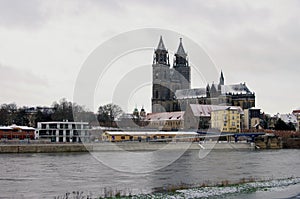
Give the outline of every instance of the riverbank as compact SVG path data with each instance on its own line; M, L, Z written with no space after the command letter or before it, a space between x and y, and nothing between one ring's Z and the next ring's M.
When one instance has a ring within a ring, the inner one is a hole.
M196 185L180 184L182 185L174 185L167 187L163 187L155 188L152 193L144 194L134 194L129 190L125 190L105 188L102 191L101 195L97 197L102 199L109 198L129 199L131 198L140 199L149 198L153 199L172 198L182 199L187 198L228 198L232 199L245 198L249 199L264 198L287 198L289 199L294 198L298 198L300 195L299 189L300 187L300 178L290 177L292 178L278 179L268 180L242 179L236 183L232 183L226 180L220 182L215 184L208 184L204 183ZM64 198L66 195L73 198L88 198L91 196L85 192L76 191L71 193L67 193L62 196L58 196L55 198Z
M9 144L5 145L0 145L0 153L50 153L69 152L88 152L89 150L89 146L86 146L82 144L14 144L12 145Z
M289 178L285 179L281 179L260 181L252 181L250 178L250 182L243 182L230 184L232 183L225 181L212 186L201 185L188 188L180 188L168 190L161 190L160 192L156 193L135 196L131 197L126 196L121 196L118 198L150 198L154 199L169 198L175 198L179 199L190 198L224 198L228 199L243 198L251 199L258 198L298 198L300 194L299 190L300 184L300 178ZM116 194L122 193L121 191Z
M0 145L0 153L49 153L72 152L89 152L122 151L124 150L129 151L153 151L162 149L165 150L213 150L223 150L252 149L255 147L249 143L245 143L211 142L205 142L200 144L196 142L174 142L167 143L161 142L132 142L116 143L106 142L104 143L88 143L84 144L78 143L66 143L32 144L4 144Z

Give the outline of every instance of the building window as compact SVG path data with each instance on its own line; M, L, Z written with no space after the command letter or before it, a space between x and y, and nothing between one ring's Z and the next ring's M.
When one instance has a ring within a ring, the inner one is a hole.
M232 126L235 126L235 122L232 122Z
M51 129L56 129L57 128L57 124L50 124L49 127Z
M124 140L125 138L125 136L121 136L121 139Z

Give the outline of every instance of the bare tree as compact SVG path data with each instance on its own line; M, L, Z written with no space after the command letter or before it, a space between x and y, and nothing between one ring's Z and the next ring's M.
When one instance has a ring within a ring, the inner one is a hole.
M112 103L98 107L98 121L102 124L109 124L111 125L115 120L115 119L119 117L123 112L120 106L116 105Z

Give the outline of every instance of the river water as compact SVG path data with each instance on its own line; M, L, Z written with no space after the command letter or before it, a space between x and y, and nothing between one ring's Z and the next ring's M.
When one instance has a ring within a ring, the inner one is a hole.
M72 196L76 195L87 196L94 198L115 193L119 191L123 194L140 194L136 197L169 198L199 198L206 197L237 198L293 198L300 194L300 150L227 150L217 150L211 151L205 158L199 158L197 150L188 150L181 157L167 167L152 172L144 173L137 173L121 172L101 163L89 153L13 154L0 154L0 198L52 198L57 197L64 198L65 194ZM155 193L165 189L183 187L190 185L197 187L204 184L231 183L241 182L245 179L265 180L263 182L250 183L239 186L233 186L202 188L193 188L181 190L173 193ZM124 156L124 162L133 160L135 156L128 157ZM113 152L106 157L114 159L114 153L123 153L121 152ZM148 152L144 152L145 156Z

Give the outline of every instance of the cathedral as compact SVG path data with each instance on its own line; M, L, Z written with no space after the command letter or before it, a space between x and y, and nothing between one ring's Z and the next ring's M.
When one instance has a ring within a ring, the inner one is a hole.
M152 83L152 113L161 112L185 111L189 104L201 104L224 105L240 106L244 109L250 108L255 106L255 93L249 90L245 83L226 85L222 70L218 84L213 83L205 88L197 88L191 89L191 69L189 65L188 56L183 46L182 39L180 38L179 46L174 56L172 67L170 63L168 51L165 46L162 37L160 37L159 43L154 53L152 68L153 72Z

